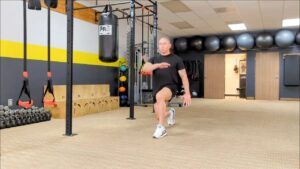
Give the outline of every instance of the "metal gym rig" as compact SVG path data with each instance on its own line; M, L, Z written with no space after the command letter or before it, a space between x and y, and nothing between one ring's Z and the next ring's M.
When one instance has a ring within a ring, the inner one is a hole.
M129 72L130 72L129 77L130 82L129 85L129 95L130 100L129 105L130 103L129 115L128 119L134 120L134 93L135 71L135 22L136 20L140 21L144 23L143 17L148 15L142 15L136 16L135 13L136 9L142 8L147 10L153 17L153 25L147 24L153 28L153 41L157 42L157 25L158 27L157 18L157 2L152 0L148 0L152 5L145 6L135 0L128 1L110 4L111 6L115 6L123 4L130 4L130 8L118 9L112 10L118 12L122 12L123 17L119 19L124 19L124 17L129 17L130 31L130 46L129 54L130 58L129 67L130 67ZM89 9L94 8L105 7L105 5L97 5L88 7L78 8L74 8L74 0L66 0L67 22L67 83L66 81L67 87L66 110L66 126L65 135L70 136L74 135L72 132L72 99L73 93L72 95L73 79L73 22L74 18L73 13L74 10L78 10ZM157 44L158 43L153 43L153 51L157 51ZM130 12L128 15L125 10L129 10ZM142 17L142 20L137 18ZM157 54L154 52L154 56ZM149 9L152 7L154 9ZM98 3L98 1L95 2ZM138 7L135 6L138 5Z

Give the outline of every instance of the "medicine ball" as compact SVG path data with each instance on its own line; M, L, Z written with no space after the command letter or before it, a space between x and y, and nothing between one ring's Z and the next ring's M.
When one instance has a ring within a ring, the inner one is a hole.
M241 50L248 50L254 47L254 39L252 35L248 33L244 33L238 36L240 37L237 38L237 42L238 46Z
M128 68L124 65L123 64L120 68L121 73L122 72L125 72L127 69Z
M127 80L126 76L122 76L118 79L122 82L125 82Z
M272 35L269 33L263 33L259 34L256 38L256 46L259 48L270 48L273 44L273 40L274 42Z
M202 49L203 42L201 38L199 37L192 39L190 43L191 48L199 51Z
M188 43L186 38L179 38L175 40L175 48L177 51L182 52L186 51L188 47Z
M122 86L123 87L119 87L119 92L125 92L126 90L126 88Z
M123 100L126 100L127 98L127 96L126 95L122 95L119 97Z
M292 31L288 30L281 30L276 34L275 39L276 45L280 47L287 47L293 44L295 40L295 37Z
M232 51L235 50L236 46L236 42L235 38L231 36L226 36L228 37L223 38L221 43L223 48L225 49L223 50L230 52L228 51Z
M212 37L208 37L205 41L205 46L208 51L217 51L220 47L220 42L219 38L215 36L210 36Z
M300 44L300 30L296 35L296 42L299 46Z

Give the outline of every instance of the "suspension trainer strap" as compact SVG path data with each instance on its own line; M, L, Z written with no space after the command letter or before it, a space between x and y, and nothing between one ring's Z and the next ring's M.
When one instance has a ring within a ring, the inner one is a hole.
M26 108L30 108L33 104L33 102L31 98L29 87L29 83L28 78L29 76L27 70L27 19L26 4L26 0L23 0L23 18L24 40L24 46L23 53L24 51L23 68L23 83L21 91L17 100L17 105ZM27 101L22 101L20 100L23 94L23 93L27 96L29 100Z
M47 78L48 78L47 82L47 86L44 92L42 103L45 105L51 106L55 106L57 105L55 101L55 97L54 92L52 80L51 63L51 16L50 18L51 13L50 8L52 6L48 5L48 13L47 20L48 18L47 31L47 47L48 45L47 52L48 56L47 63ZM53 99L51 100L44 99L47 93L49 93L51 94Z

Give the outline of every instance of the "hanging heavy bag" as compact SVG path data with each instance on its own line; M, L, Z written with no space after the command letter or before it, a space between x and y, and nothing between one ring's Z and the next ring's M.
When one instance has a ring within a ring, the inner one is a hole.
M44 0L45 4L50 8L57 8L58 2L58 0Z
M104 62L114 62L118 60L118 20L117 16L112 13L112 9L111 5L106 5L100 17L99 26L99 59Z
M28 0L28 9L33 10L41 10L41 5L40 0Z

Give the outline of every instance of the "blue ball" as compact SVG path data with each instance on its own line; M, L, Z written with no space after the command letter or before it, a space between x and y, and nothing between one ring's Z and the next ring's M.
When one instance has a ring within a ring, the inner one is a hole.
M277 46L282 47L287 47L293 44L295 40L295 36L292 31L288 30L282 30L278 32L277 33L275 37L275 41Z
M120 68L120 71L125 72L127 69L128 68L124 65L123 64Z
M127 96L126 95L122 95L120 96L121 100L126 100L127 98Z
M241 34L237 39L237 41L238 47L242 50L248 50L254 47L254 38L251 34L247 33L245 33Z

